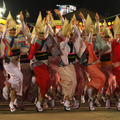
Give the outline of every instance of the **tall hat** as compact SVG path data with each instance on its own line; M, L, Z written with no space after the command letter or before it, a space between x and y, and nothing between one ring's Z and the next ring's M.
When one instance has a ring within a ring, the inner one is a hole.
M93 22L89 14L88 14L86 19L85 28L86 33L89 34L90 32L90 28L89 30L90 26L91 26L93 30L93 35L97 34L98 30L98 27L96 23L93 23Z
M116 16L113 26L114 35L115 34L120 34L120 20L118 16Z
M76 19L76 17L74 13L72 18L75 19Z
M96 23L95 25L92 25L93 33L93 35L97 34L97 30L98 30Z
M69 24L69 20L68 22L67 18L65 18L64 23L62 29L62 35L67 36L68 29L67 29Z
M86 19L85 28L86 33L89 34L90 32L89 28L92 24L93 27L93 22L89 14L88 14Z
M7 17L7 21L9 19L11 22L13 19L13 18L10 11L9 12L9 13Z
M65 19L62 29L62 34L63 36L67 36L68 31L69 32L72 32L73 28L73 25L71 21L70 20L70 24L69 22L66 18Z
M9 13L7 17L7 20L9 20L9 24L8 28L9 30L14 28L15 30L16 28L16 23L13 18L10 11L9 12Z
M39 15L36 22L36 24L37 28L40 24L41 21L42 23L42 16L40 11L39 14Z
M39 32L43 32L44 33L45 32L45 28L43 24L41 12L40 11L37 19L35 27L33 29L31 37L33 38L33 37L36 33L36 32L35 28L36 26L37 27Z
M53 17L52 16L51 25L50 23L51 27L52 27L56 26L55 22Z
M72 32L73 28L73 25L71 20L68 26L68 31L71 32Z
M17 25L15 21L13 20L9 22L8 30L15 29L17 29L16 25Z
M113 41L113 37L112 33L108 27L106 21L104 19L103 33L104 31L104 37L109 37L111 41L112 39Z
M40 24L38 27L38 32L41 33L45 33L45 24L44 26L43 21L42 21L38 24Z
M16 28L16 23L13 18L10 11L9 12L9 13L7 17L7 20L9 20L8 30L9 28L9 30L14 28L15 30ZM5 25L4 30L6 27L6 22Z
M57 26L56 25L54 19L52 15L51 11L47 11L47 13L48 13L46 17L47 19L50 23L51 27ZM51 14L51 17L53 18L50 18L49 14Z

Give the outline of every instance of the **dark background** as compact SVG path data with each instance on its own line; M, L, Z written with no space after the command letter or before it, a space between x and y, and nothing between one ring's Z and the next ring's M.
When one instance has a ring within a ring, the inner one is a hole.
M31 0L33 1L29 0L3 0L5 1L7 10L5 14L5 18L8 14L8 11L11 11L12 14L15 19L16 13L17 15L20 11L24 11L23 12L25 16L25 10L27 9L30 14L30 18L28 20L29 22L33 22L33 24L36 20L40 10L42 13L43 18L46 14L45 10L52 10L53 13L53 11L56 7L57 9L56 4L69 4L76 5L78 9L79 8L84 7L95 12L97 12L102 15L106 16L106 17L118 14L119 12L120 14L120 0L95 0L97 1L91 0ZM0 0L0 7L2 7L2 0ZM55 19L59 19L58 18L54 13Z

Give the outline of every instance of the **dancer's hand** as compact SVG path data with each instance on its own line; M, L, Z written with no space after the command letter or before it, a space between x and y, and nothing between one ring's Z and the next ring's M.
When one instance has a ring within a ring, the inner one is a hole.
M97 12L95 18L98 23L99 21L99 16Z
M20 21L23 22L24 22L24 17L22 11L20 13Z

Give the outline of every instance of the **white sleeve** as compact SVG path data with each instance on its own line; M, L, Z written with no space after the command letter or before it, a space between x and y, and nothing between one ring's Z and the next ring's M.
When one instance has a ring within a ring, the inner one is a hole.
M69 38L66 38L66 39L63 44L63 47L64 49L69 41Z
M77 34L78 35L80 35L80 31L78 29L76 25L73 25L73 27L75 31Z
M50 34L52 34L53 36L54 32L51 26L50 25L49 23L48 26L47 24Z
M8 28L6 28L2 35L2 39L6 39L7 31L8 33Z
M45 34L47 34L48 30L48 26L46 24L45 29Z
M73 25L73 27L78 36L82 39L80 35L81 35L82 32L80 31L76 25Z
M85 27L86 21L85 17L83 20L82 18L82 20Z
M25 33L25 22L21 22L22 28L22 32Z
M100 21L96 22L97 26L97 32L99 35L100 31L100 27L99 22Z
M60 19L63 26L64 23L64 18L63 17Z
M30 32L26 32L27 39L30 43L31 39L31 33Z
M92 40L93 34L91 33L89 33L88 39L88 43L91 44L92 44Z

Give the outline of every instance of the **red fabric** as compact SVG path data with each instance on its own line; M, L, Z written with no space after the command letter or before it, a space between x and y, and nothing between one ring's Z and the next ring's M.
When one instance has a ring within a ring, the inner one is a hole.
M56 35L58 39L59 42L61 42L65 40L61 37L57 35Z
M113 72L116 77L117 85L118 85L116 89L116 93L118 91L120 91L120 69L119 71L116 67L116 70L114 67Z
M117 43L116 40L113 40L112 44L111 44L111 47L112 47L112 52L113 52L113 59L112 59L112 62L117 62L120 61L120 43ZM119 67L120 68L120 67ZM120 69L119 70L120 70Z
M36 82L40 88L40 92L43 98L44 98L45 94L47 93L51 83L50 81L49 70L47 66L48 65L43 64L39 66L36 66L33 70L36 75Z
M79 96L80 97L84 91L85 86L87 78L84 67L81 65L79 65L79 62L76 62L74 66L75 68L76 73L77 81L76 91L75 92L76 96Z
M113 64L115 62L120 62L120 41L118 44L117 41L118 40L114 39L111 45L113 54L113 58L112 60ZM117 83L119 87L117 87L116 91L120 90L120 65L119 67L113 68L113 73L115 74Z
M58 86L58 82L60 79L59 70L58 72L58 67L60 60L60 56L59 56L55 58L49 57L50 70L49 68L50 72L51 78L51 84L54 90L56 90L57 86Z
M104 86L106 79L105 75L102 73L99 67L99 63L96 63L92 65L89 65L85 68L88 73L89 73L91 80L88 84L89 87L91 87L91 86L95 88L100 92L102 87ZM86 50L88 53L89 54L88 63L92 63L98 60L98 58L95 54L94 50L93 49L93 44L88 44L90 43L86 42L86 46L87 46Z
M102 72L105 74L106 78L106 82L104 86L104 92L110 96L112 96L116 88L116 78L112 71L113 66L111 65L113 64L108 64L110 65L107 65L101 68Z
M89 57L88 61L89 59L88 63L92 63L98 60L98 58L95 53L93 49L93 44L94 43L90 44L87 42L85 42L86 46L87 46L86 51L89 55Z
M31 44L29 52L28 57L29 60L33 59L35 53L39 50L40 46L40 44L36 42L35 43L34 45Z

